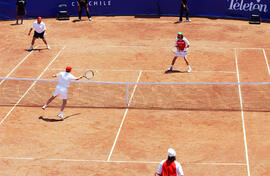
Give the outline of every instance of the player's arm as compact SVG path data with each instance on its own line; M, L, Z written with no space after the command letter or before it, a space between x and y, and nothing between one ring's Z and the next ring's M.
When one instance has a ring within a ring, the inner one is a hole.
M79 80L83 78L83 76L76 77L73 75L71 75L70 79L73 80Z
M75 77L76 79L74 80L79 80L83 78L83 76L78 76L80 77Z
M184 173L181 165L179 164L181 163L176 162L176 167L177 175L180 176L184 176Z
M159 165L157 172L156 171L155 176L161 176L162 170L162 166L164 162L163 160Z
M47 29L45 23L44 25L44 34L48 33L47 32Z
M177 41L178 39L175 40L175 45L174 45L177 49L177 51L180 51L180 49L178 45L177 46Z
M190 45L189 41L185 38L184 40L186 44L186 46L184 50L187 51Z

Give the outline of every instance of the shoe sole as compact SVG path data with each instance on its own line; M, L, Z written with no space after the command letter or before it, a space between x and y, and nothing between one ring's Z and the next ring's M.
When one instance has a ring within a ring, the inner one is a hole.
M59 116L61 115L56 115L62 120L64 120L64 117Z

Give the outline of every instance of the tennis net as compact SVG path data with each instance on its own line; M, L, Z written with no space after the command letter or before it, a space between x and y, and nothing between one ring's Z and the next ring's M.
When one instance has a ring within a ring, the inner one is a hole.
M79 81L73 81L68 90L68 102L67 107L90 108L124 108L149 109L172 110L189 110L222 111L237 111L241 110L248 111L270 111L270 82L252 83L136 83L114 82ZM52 95L57 84L57 80L42 80L18 78L0 78L2 81L0 85L1 92L0 106L12 106L17 103L18 106L35 107L41 107L48 99ZM60 99L57 99L49 105L53 107L58 107L62 104ZM240 99L242 102L242 109Z

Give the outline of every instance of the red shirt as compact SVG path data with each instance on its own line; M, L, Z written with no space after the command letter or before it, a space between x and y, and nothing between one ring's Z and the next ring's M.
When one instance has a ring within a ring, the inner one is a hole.
M174 162L167 160L167 161L163 163L162 167L162 171L161 176L177 176L176 167L175 162Z
M180 50L184 50L186 46L186 42L182 39L178 39L176 42L176 44L179 49Z

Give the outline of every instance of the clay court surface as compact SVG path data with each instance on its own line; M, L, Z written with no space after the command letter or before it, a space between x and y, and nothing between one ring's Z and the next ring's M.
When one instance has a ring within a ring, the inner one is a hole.
M7 80L1 82L0 121L0 176L41 176L138 175L147 176L155 173L161 160L166 159L168 147L174 148L177 153L177 160L182 164L185 175L190 176L204 175L209 176L269 176L270 170L270 117L270 85L133 85L129 85L128 90L129 106L126 105L126 84L109 84L87 83L78 89L76 82L70 88L70 99L64 113L66 120L60 121L57 116L61 103L59 99L54 102L44 111L40 108L52 94L56 83L52 82L39 83ZM13 21L0 21L0 77L44 79L54 79L50 76L63 70L68 65L73 67L72 73L77 76L89 68L95 70L95 78L90 81L132 83L211 83L222 82L238 83L269 82L270 36L270 24L251 25L246 21L199 18L193 18L191 23L173 24L178 19L173 17L151 18L117 17L94 17L92 22L57 21L53 19L44 19L48 31L46 38L52 49L48 51L41 40L36 41L36 50L28 52L32 36L27 35L34 20L25 20L23 25L11 25ZM186 72L187 67L181 57L177 60L174 68L181 72L163 74L170 65L173 55L170 50L179 31L183 32L191 44L188 56L192 69L191 73Z

